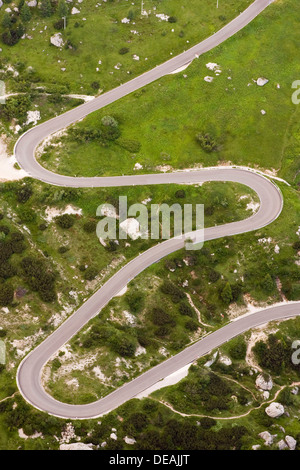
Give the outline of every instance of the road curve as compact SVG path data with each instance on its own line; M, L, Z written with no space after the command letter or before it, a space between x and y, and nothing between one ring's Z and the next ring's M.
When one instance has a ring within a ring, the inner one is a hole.
M17 377L18 386L25 399L35 407L57 416L69 418L89 418L96 417L119 406L175 371L195 360L212 349L227 341L240 332L271 320L291 315L292 307L270 309L237 321L221 329L204 339L187 348L179 354L143 374L106 397L88 405L70 405L56 401L46 393L41 384L41 376L43 367L53 354L67 342L117 294L132 279L149 266L163 257L184 247L184 237L178 237L160 243L146 251L128 263L113 276L85 303L41 344L25 357L18 368ZM204 241L256 230L269 224L278 217L282 209L282 197L280 192L274 184L266 178L251 171L238 169L216 169L168 174L164 174L164 183L171 183L180 178L180 182L231 181L245 184L251 188L258 194L260 201L259 211L245 220L204 229ZM146 184L141 179L139 184ZM186 238L192 235L186 233Z
M189 172L111 177L80 178L57 175L41 167L35 159L35 149L42 140L51 134L66 127L94 111L103 107L177 69L201 54L213 48L240 30L262 11L269 4L269 0L256 0L247 10L217 33L191 49L135 79L103 95L96 99L36 127L21 136L15 147L15 155L21 167L33 177L51 184L74 187L115 187L135 185L182 183L197 183L209 181L228 181L237 182L248 186L258 194L260 201L260 207L257 213L245 220L205 229L204 234L205 241L255 230L268 225L278 217L282 209L283 200L280 192L276 186L266 178L251 171L234 168L215 168ZM85 405L71 405L59 402L46 393L41 384L41 374L44 365L57 350L68 341L93 317L132 279L149 266L163 257L184 247L184 239L179 237L161 243L143 253L126 265L109 280L67 320L42 343L24 358L19 366L17 374L17 383L24 398L36 408L60 417L85 419L97 417L114 409L172 373L195 360L235 336L249 329L272 320L277 320L298 315L299 303L268 309L240 319L227 325L138 377L107 396L93 403Z
M243 28L264 10L271 2L271 0L256 0L249 7L236 18L216 33L188 50L134 79L102 95L95 99L52 119L45 122L31 129L20 137L15 146L15 155L20 166L31 176L50 184L57 185L74 187L115 186L119 185L120 178L87 178L69 177L52 173L41 166L34 158L35 150L39 143L52 134L70 125L83 118L89 114L106 106L174 71L193 60L198 56L214 48ZM133 184L130 178L127 184Z

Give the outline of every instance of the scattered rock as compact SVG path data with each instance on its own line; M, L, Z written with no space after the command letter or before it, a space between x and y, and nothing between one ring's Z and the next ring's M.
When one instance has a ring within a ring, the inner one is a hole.
M130 445L134 445L136 442L136 441L134 438L130 438L126 436L125 436L124 440L126 444Z
M258 78L256 82L258 86L260 86L261 87L266 85L269 81L268 79L264 78L260 77L262 78Z
M89 451L93 450L92 445L93 444L86 444L82 443L78 442L80 443L65 444L61 444L60 446L60 450L72 450L70 451L79 450L85 450Z
M80 13L80 9L79 11L76 7L73 7L71 11L72 16L73 15L78 14Z

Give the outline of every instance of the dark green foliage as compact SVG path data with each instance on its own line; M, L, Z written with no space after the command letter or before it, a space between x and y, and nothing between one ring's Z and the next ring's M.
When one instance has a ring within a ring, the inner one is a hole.
M142 293L138 291L132 291L126 295L125 299L129 306L131 311L133 311L135 313L141 311L144 305L144 297Z
M66 4L65 0L59 0L57 11L58 14L60 18L67 16L68 12L68 8Z
M32 15L31 14L30 8L27 4L26 2L25 2L20 11L20 16L23 22L26 23L30 21Z
M152 322L156 325L159 326L167 325L168 324L172 326L175 326L175 321L173 317L162 309L158 307L157 307L152 310L151 317Z
M12 304L14 296L14 290L11 284L5 284L1 283L0 296L0 306L8 306Z
M58 248L58 252L61 254L63 254L69 251L69 247L65 246L62 246Z
M232 302L233 298L233 296L230 284L228 281L222 289L220 293L220 297L222 301L226 304L228 304Z
M170 281L165 281L161 287L161 291L165 294L170 295L172 296L172 300L174 303L178 303L181 299L185 298L185 296L184 291L183 291Z
M185 324L185 328L189 331L193 332L198 330L199 326L199 325L195 320L191 319L190 319L188 320L187 320Z
M100 86L100 83L97 81L95 81L91 83L91 87L95 90L99 90Z
M40 13L42 17L50 17L52 14L53 13L51 4L50 0L41 0L40 7Z
M138 153L141 147L141 143L135 140L130 140L121 138L119 139L118 140L118 145L131 153Z
M171 23L176 23L177 22L177 18L175 16L171 16L168 18L168 22Z
M195 317L195 313L194 311L187 302L181 302L179 306L179 310L182 315L186 315L190 317Z
M246 354L247 350L247 345L243 337L239 337L237 338L232 340L231 343L229 350L229 353L232 359L239 360L241 360L245 359Z
M23 272L24 278L27 283L32 290L38 292L42 300L46 302L51 302L56 299L55 286L55 275L49 268L44 260L39 259L31 257L26 257L21 260L21 265Z
M72 227L74 225L75 221L75 219L73 215L69 214L64 214L62 215L55 218L55 219L58 226L64 229L68 229Z
M8 121L14 118L22 120L26 120L27 112L30 108L31 102L30 97L22 95L14 96L6 100L6 103L0 107L0 117Z
M30 186L26 185L27 186L21 186L23 187L19 188L16 194L17 196L17 201L21 203L24 203L28 201L32 195L33 193L32 189Z
M128 53L129 52L129 48L127 47L123 47L119 50L119 54L122 55L124 55Z
M85 280L90 281L94 280L97 275L98 275L99 271L98 269L92 266L89 266L84 272L84 278Z
M93 221L89 221L85 223L84 222L83 228L86 233L96 233L97 222Z
M175 196L177 198L182 199L186 197L186 195L185 191L181 189L181 190L176 191Z
M203 150L209 153L217 150L217 144L214 139L213 137L212 137L208 134L202 134L200 133L196 135L196 139L197 141L200 145Z
M205 429L209 429L216 425L217 423L218 422L214 419L208 417L204 417L200 419L200 423L202 428Z
M258 361L259 365L272 371L278 374L291 367L292 367L291 356L291 346L290 341L284 340L283 338L279 339L274 335L269 335L267 342L260 341L256 343L252 350L253 350Z

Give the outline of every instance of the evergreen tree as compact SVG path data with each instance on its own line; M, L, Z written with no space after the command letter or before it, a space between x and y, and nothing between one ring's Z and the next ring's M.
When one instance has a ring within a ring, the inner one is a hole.
M20 15L23 22L25 23L30 21L31 17L31 13L30 8L25 2L20 11Z
M232 291L229 282L227 282L225 286L221 292L220 296L224 303L229 304L233 299Z
M11 24L12 24L10 16L8 12L5 12L2 20L2 27L6 29L10 28Z
M68 12L68 8L66 4L65 0L60 0L58 4L58 14L60 17L64 17L67 16Z
M50 1L51 0L43 0L41 1L40 12L42 17L50 17L52 14L52 7Z

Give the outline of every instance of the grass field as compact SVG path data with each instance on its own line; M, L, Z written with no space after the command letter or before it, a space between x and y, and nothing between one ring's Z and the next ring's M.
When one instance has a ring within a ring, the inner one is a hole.
M145 0L144 8L150 15L141 17L141 2L129 3L123 0L97 3L91 0L84 0L84 3L69 5L69 10L76 6L80 14L68 14L67 29L60 31L67 46L60 48L50 45L50 37L58 32L52 25L60 19L57 13L48 18L41 18L37 8L31 8L32 18L26 26L26 33L31 39L22 39L12 47L1 44L2 49L0 62L10 64L17 68L20 74L17 80L11 79L8 85L15 86L26 77L34 82L34 86L43 86L49 89L56 87L76 93L93 94L97 93L98 89L107 90L155 66L209 36L235 17L250 4L252 0L223 0L217 10L215 0L189 0L189 2L179 6L177 0ZM155 14L163 14L176 17L177 22L171 23L158 19ZM124 24L120 21L129 15L132 19L129 24ZM118 52L123 48L127 48L128 52L122 55ZM0 22L2 22L4 7L0 11ZM91 87L93 82L98 82L98 86ZM139 56L139 60L134 60L133 55ZM29 74L28 67L32 67ZM15 6L14 2L9 6Z
M214 50L202 56L183 72L175 76L170 76L152 84L110 106L91 115L75 127L79 133L83 129L98 129L102 116L110 114L120 122L121 139L138 142L141 149L134 153L126 151L119 139L105 147L94 141L81 144L73 142L71 138L65 138L60 149L50 147L41 162L48 168L63 174L82 176L111 175L137 173L134 169L136 163L142 164L141 173L157 171L159 167L180 168L215 165L226 162L272 170L285 177L292 183L298 181L299 151L299 106L292 104L292 82L300 77L300 65L294 60L300 35L297 23L298 3L293 0L272 3L264 12L242 31ZM217 145L217 150L207 154L195 139L197 133L210 134ZM208 62L218 63L222 72L218 77L205 67ZM260 77L265 77L270 80L263 88L253 82ZM212 84L204 81L204 76L214 76ZM282 24L290 24L288 31Z

